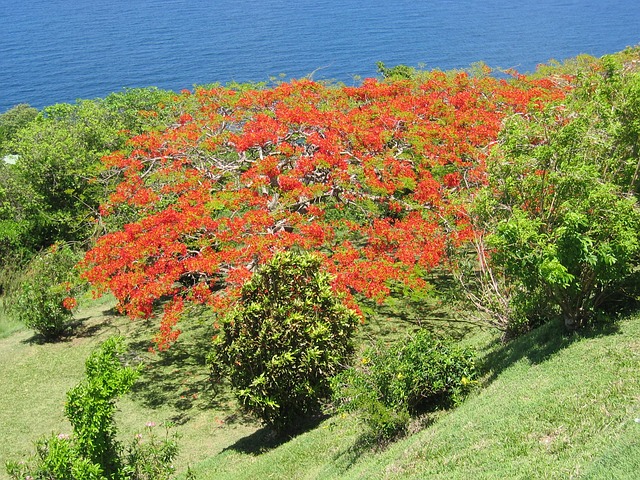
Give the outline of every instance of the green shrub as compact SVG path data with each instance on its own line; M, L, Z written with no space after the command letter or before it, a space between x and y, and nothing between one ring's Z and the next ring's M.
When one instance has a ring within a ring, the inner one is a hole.
M103 99L80 100L73 104L62 103L46 107L40 112L25 105L19 105L0 115L0 159L8 154L13 156L14 164L3 170L0 164L0 254L4 248L21 248L32 254L58 241L89 242L102 233L103 223L94 221L99 217L98 207L106 198L112 186L113 174L103 175L102 157L124 148L129 137L171 124L180 113L170 106L175 93L154 88L143 88L114 93Z
M371 368L378 369L384 360L376 355L375 351L367 350L361 360L362 364L361 368L350 368L340 373L332 379L333 399L340 412L357 412L358 416L368 428L367 436L370 436L376 440L388 440L403 432L409 423L411 417L407 408L393 405L392 399L385 397L383 391L386 387L378 384L378 376L374 374ZM376 359L376 366L370 363L372 358Z
M164 438L155 433L155 425L148 422L143 433L136 434L134 439L129 446L124 460L125 464L123 477L129 480L169 480L175 471L175 468L172 463L178 452L178 445L176 435L170 436L167 428Z
M469 349L460 347L450 340L437 339L423 329L407 341L395 344L388 348L381 345L365 350L358 366L346 370L332 378L333 396L339 411L356 411L377 439L389 439L405 430L411 417L421 413L454 406L461 402L472 386L476 375L473 352Z
M14 257L34 254L32 239L29 235L31 227L31 207L33 203L33 192L18 176L14 165L9 164L2 160L0 153L0 266L10 265Z
M18 104L0 115L0 160L4 155L13 153L7 148L10 141L15 137L17 132L36 118L38 114L38 110L27 104Z
M415 77L417 72L415 68L405 65L401 64L393 67L387 67L383 62L379 61L376 64L378 71L384 79L398 80L405 79L411 79Z
M342 305L332 290L328 275L320 270L321 261L312 255L287 252L277 255L245 284L239 304L223 321L220 334L215 341L210 359L215 375L227 375L244 409L277 430L283 431L291 428L299 418L321 413L320 400L330 395L329 380L347 362L353 351L352 335L357 323L356 314Z
M535 323L536 314L530 308L547 311L547 320L561 314L568 329L579 328L593 319L612 299L635 298L638 288L628 288L637 283L640 254L640 209L637 198L639 171L637 137L623 112L640 110L628 100L634 95L640 100L640 81L630 78L614 82L614 77L597 80L603 92L627 88L628 99L591 94L583 98L584 92L581 88L562 105L528 117L515 117L506 122L500 141L487 162L489 178L484 204L477 201L473 208L480 212L480 228L491 233L487 238L487 246L491 252L489 259L494 269L505 277L507 286L517 285L524 294L516 298L513 307Z
M34 257L28 265L17 292L11 292L11 309L20 321L47 339L55 339L70 331L73 317L72 311L77 303L75 297L82 289L81 285L76 282L75 265L79 258L75 252L67 245L62 244L53 246L46 251Z
M139 374L139 369L122 365L118 357L123 351L122 338L114 337L104 342L100 349L90 355L86 362L86 379L67 393L67 402L65 406L65 414L72 424L75 442L79 455L101 466L108 476L121 468L120 455L121 447L115 438L117 430L114 419L115 407L115 399L129 391Z
M159 438L153 430L154 424L148 422L145 434L137 434L125 453L120 443L116 438L117 430L114 418L115 408L115 399L128 392L138 376L140 368L124 365L120 358L124 350L122 338L114 337L104 342L86 361L86 379L68 392L65 413L73 428L73 435L61 434L43 438L36 442L36 454L27 462L6 462L6 469L12 479L59 480L169 480L174 471L172 463L177 453L177 443L174 437Z
M41 439L36 442L36 455L31 463L19 462L7 462L6 467L11 479L18 480L30 479L38 480L43 479L50 480L107 480L100 467L79 456L71 440L65 435L53 435L49 437Z

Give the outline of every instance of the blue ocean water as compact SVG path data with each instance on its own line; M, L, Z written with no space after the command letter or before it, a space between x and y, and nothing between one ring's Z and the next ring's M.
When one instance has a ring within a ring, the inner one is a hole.
M537 64L553 59L561 60L582 53L600 56L640 43L640 2L636 0L301 0L105 0L101 2L85 0L0 0L0 113L22 101L37 107L84 98L102 97L128 87L156 86L177 91L197 84L262 81L284 73L284 78L297 78L312 74L314 79L331 79L355 85L360 77L376 76L376 61L440 69L463 68L481 60L494 67L514 67L523 72L533 70Z

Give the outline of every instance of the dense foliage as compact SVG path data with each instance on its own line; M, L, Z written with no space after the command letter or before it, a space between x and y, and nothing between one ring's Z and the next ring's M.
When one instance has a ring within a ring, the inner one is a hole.
M19 104L0 115L0 157L12 154L9 143L16 135L19 130L36 118L38 114L38 110L27 104Z
M162 127L170 123L173 113L168 106L171 102L172 93L149 88L135 89L113 94L103 99L78 101L74 104L59 104L47 107L39 112L25 105L18 105L0 116L0 157L7 156L11 163L0 162L0 261L17 248L29 255L58 241L86 242L91 235L104 233L101 225L96 222L98 207L110 189L109 177L101 175L103 169L100 160L102 156L124 147L127 138L149 129Z
M321 271L321 260L318 256L286 252L276 255L243 286L239 304L224 318L210 358L214 373L219 377L227 377L234 388L243 408L269 425L281 430L290 429L303 419L321 413L321 400L330 397L329 378L349 362L353 349L353 332L357 323L357 315L342 305L331 288L328 275Z
M138 369L122 364L118 355L123 353L122 339L113 337L102 344L100 348L89 356L86 362L86 380L68 392L65 412L73 428L76 447L79 455L100 466L104 474L110 477L116 474L122 467L119 454L120 446L116 438L116 427L114 419L115 409L115 399L128 392L133 385L139 373Z
M358 365L342 372L332 379L335 400L339 411L356 411L376 439L388 439L403 431L407 426L411 417L417 414L457 405L471 389L476 377L473 351L459 346L452 340L434 338L429 332L423 330L415 333L411 338L388 347L380 345L366 349Z
M70 249L55 246L60 239L91 246L80 266L98 293L113 292L121 312L135 318L162 315L156 344L165 349L181 334L176 322L192 304L212 307L218 332L210 358L214 373L228 378L244 409L278 430L290 429L301 417L317 414L333 385L335 401L345 410L357 410L376 438L393 438L418 413L457 404L469 390L475 375L472 352L422 331L403 344L368 349L357 366L339 374L353 353L352 335L364 300L382 302L393 292L407 294L399 303L426 296L429 275L436 270L441 280L456 276L475 316L512 336L555 317L563 317L567 328L578 328L597 318L602 311L640 298L640 207L640 62L637 48L600 60L582 56L572 65L543 67L537 75L491 76L488 67L479 64L472 72L420 72L411 68L378 66L383 80L366 79L360 86L330 86L303 79L270 87L247 85L202 87L176 95L154 90L133 91L99 100L49 107L38 113L23 105L0 116L0 152L9 162L0 162L0 264L32 257L16 299L19 318L48 338L66 332L75 302L70 274L75 259ZM116 362L88 371L88 380L69 393L67 413L74 427L73 439L56 436L38 442L39 468L61 478L169 478L165 467L176 452L170 441L133 442L126 454L115 438L112 397L129 389L133 378L119 380Z
M487 76L471 77L467 73L449 74L435 71L412 80L364 81L360 87L328 87L305 79L267 89L215 87L182 94L183 113L178 124L161 131L145 133L132 138L127 151L111 154L103 160L120 182L101 211L104 220L119 228L101 238L85 258L86 278L100 291L112 291L119 301L119 309L134 317L150 317L160 298L167 298L158 343L163 348L180 334L174 327L187 302L209 304L219 311L232 305L255 270L278 252L294 248L317 251L335 289L346 297L349 307L357 309L354 293L382 301L395 283L414 289L426 289L425 273L442 262L448 245L458 245L473 235L463 200L485 181L485 163L488 145L495 141L505 115L539 110L550 100L564 97L567 83L561 78L534 80L519 76L508 82Z
M608 56L600 65L580 69L575 91L565 100L551 104L542 110L508 118L488 162L488 185L476 198L472 206L478 231L486 232L486 238L477 244L479 255L486 261L485 272L496 274L484 280L493 280L503 301L493 312L502 326L513 333L557 315L562 316L568 329L576 328L597 317L599 310L621 301L627 303L638 295L638 266L640 262L640 210L638 204L640 161L638 142L640 138L640 73Z

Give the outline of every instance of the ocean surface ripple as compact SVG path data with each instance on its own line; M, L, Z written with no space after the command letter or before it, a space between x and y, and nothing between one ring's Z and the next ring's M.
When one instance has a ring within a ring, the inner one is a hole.
M153 86L174 90L189 89L198 84L262 81L305 77L357 84L361 78L376 76L376 61L382 61L389 66L404 64L431 69L466 68L480 60L493 67L514 68L526 72L551 59L562 60L583 53L600 56L640 43L640 3L636 0L538 0L534 3L497 0L386 0L298 0L294 3L283 0L220 0L209 2L202 0L109 0L102 2L83 0L0 0L0 113L21 102L38 107L83 98L102 97L125 88Z

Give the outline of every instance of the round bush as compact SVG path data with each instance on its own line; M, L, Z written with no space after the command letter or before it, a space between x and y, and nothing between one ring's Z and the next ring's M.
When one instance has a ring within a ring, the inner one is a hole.
M357 315L341 304L330 286L329 276L320 270L321 260L314 255L286 252L277 255L248 281L243 288L239 305L225 317L210 357L214 373L228 377L244 409L278 431L288 430L301 418L315 415L321 412L321 399L330 396L329 378L337 373L353 353L352 335L357 323Z
M79 292L80 287L75 282L76 277L74 267L79 258L68 245L54 245L44 252L35 257L29 264L17 292L13 294L11 299L12 309L20 321L48 340L57 338L66 333L70 330L73 317L72 311L76 305L75 295Z
M388 439L405 430L412 415L458 405L473 385L476 374L473 351L459 346L452 340L435 338L426 330L417 331L409 340L386 347L380 346L365 350L357 368L353 367L342 372L332 379L335 402L341 410L358 412L363 420L370 428L374 436L380 439Z

